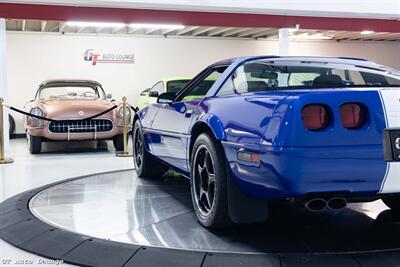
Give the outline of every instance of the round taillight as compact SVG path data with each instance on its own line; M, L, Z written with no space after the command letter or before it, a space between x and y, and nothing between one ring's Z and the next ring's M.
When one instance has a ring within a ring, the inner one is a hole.
M359 128L364 125L366 117L366 111L363 105L358 103L345 103L340 106L340 116L343 127L347 128L348 129L355 129Z
M302 111L302 118L304 126L306 129L316 131L325 129L329 125L330 121L330 114L328 109L326 106L319 104L311 104L305 106Z

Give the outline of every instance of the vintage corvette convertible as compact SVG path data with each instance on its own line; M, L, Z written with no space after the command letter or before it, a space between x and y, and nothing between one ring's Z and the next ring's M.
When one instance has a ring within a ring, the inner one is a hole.
M381 199L392 209L400 211L400 74L394 70L362 59L345 58L289 57L264 56L230 59L213 64L201 72L184 88L176 94L166 93L160 95L156 104L149 105L135 114L133 135L134 149L134 161L138 175L142 177L160 176L170 167L191 178L191 191L194 208L199 222L206 227L223 227L232 223L252 222L265 220L268 215L268 202L275 200L287 200L300 203L311 211L336 210L346 207L347 202L369 201Z
M26 124L26 130L29 149L32 154L41 153L42 142L56 141L112 140L117 151L123 150L123 125L122 121L123 111L122 106L111 99L111 94L106 94L100 83L89 80L52 80L41 83L36 93L35 99L28 102L25 106L26 111L32 114L52 119L57 121L48 121L29 116L25 116ZM100 116L89 120L83 121L81 120L95 115L112 108L116 104L118 107ZM126 107L126 114L131 117L131 112L130 107Z

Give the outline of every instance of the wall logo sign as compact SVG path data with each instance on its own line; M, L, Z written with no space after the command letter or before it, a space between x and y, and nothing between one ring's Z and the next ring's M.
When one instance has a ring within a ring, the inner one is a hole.
M84 61L91 62L93 66L100 64L106 63L111 64L134 64L135 62L134 58L134 54L130 54L110 53L97 53L92 49L86 49L84 53Z

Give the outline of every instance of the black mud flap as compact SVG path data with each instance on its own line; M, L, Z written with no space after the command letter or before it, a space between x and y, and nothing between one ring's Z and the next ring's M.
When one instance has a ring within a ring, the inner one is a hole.
M227 179L228 199L229 215L231 220L235 223L248 223L261 222L266 220L268 216L268 209L267 200L263 199L252 198L246 195L233 180L231 174L230 168L231 167L227 166L228 175Z

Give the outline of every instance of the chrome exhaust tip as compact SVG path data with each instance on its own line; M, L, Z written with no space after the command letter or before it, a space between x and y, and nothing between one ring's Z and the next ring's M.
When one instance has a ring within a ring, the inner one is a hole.
M328 208L332 210L340 210L346 207L347 205L347 200L343 198L339 197L335 197L335 198L330 199L327 203Z
M316 198L310 200L305 203L305 207L310 211L315 212L321 212L327 209L327 204L326 200L325 200L321 198Z

